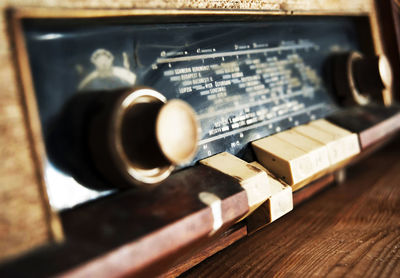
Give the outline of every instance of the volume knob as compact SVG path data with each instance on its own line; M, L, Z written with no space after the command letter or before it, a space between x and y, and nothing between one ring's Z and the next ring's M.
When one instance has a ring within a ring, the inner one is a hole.
M176 165L188 162L193 158L197 148L197 124L195 112L188 104L180 100L172 100L167 102L165 97L155 90L148 88L137 88L132 90L113 93L108 109L100 113L92 123L90 133L90 146L95 165L104 176L116 186L123 187L134 184L141 185L158 183L168 177Z

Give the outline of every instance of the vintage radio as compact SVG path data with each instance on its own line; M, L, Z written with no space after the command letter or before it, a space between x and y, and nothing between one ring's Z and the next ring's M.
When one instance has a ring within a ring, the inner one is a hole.
M2 72L0 149L3 157L1 168L0 256L3 260L0 273L18 275L126 276L177 275L248 234L253 233L289 212L298 204L336 180L343 180L344 169L383 144L400 128L400 107L396 105L398 61L382 33L379 5L367 1L240 1L190 1L74 2L74 1L2 3Z

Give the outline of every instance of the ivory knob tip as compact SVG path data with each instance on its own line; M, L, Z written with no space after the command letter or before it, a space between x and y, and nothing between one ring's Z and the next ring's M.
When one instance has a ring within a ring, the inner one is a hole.
M195 155L197 148L197 142L198 136L197 132L198 128L196 115L193 109L185 102L177 99L169 101L161 108L156 121L156 132L157 140L162 151L166 158L174 164L181 164L189 161Z

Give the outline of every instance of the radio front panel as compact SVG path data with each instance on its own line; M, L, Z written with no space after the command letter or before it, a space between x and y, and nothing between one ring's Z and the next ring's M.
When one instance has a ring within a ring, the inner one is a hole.
M172 22L152 23L136 22L134 17L129 20L86 20L84 24L76 24L75 20L25 20L23 27L36 99L47 155L45 178L50 201L54 209L64 209L103 195L113 192L112 187L91 164L87 148L86 132L93 113L97 113L97 102L106 103L106 99L119 91L131 88L150 88L160 93L166 100L181 99L195 110L198 127L197 151L192 159L180 165L177 169L195 165L199 160L225 151L247 160L254 158L249 146L250 142L329 115L340 109L337 102L330 65L333 58L338 55L355 51L372 54L370 48L364 49L360 36L360 25L368 26L368 18L358 17L316 16L310 17L281 17L263 17L254 22L216 22L190 23L185 19L180 23Z

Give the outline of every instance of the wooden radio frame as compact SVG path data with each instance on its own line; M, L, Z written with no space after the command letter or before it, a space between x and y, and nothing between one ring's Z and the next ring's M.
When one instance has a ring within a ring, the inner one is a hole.
M319 0L308 0L308 9L295 1L282 1L277 5L274 0L252 5L250 1L222 1L218 3L213 1L190 1L183 5L180 1L165 1L157 0L152 2L137 1L128 7L124 6L125 1L119 1L118 7L98 6L91 6L91 1L83 1L82 6L73 1L67 1L64 8L50 6L44 1L40 1L33 7L26 7L23 3L0 6L2 10L1 21L8 29L0 34L0 39L8 42L6 47L0 47L0 60L7 64L0 76L1 84L13 83L11 88L0 94L0 117L0 127L7 131L0 135L0 144L15 140L15 134L22 134L23 145L10 143L8 147L0 147L0 153L4 148L5 161L11 161L12 167L0 166L0 182L5 191L0 191L1 210L0 218L16 220L0 222L0 259L7 259L47 243L61 242L63 238L62 224L57 214L52 211L47 198L44 176L44 168L46 157L32 79L22 26L23 19L119 19L136 17L141 18L168 18L173 20L192 17L223 18L251 18L259 20L266 16L360 16L369 17L374 48L377 55L385 53L383 42L375 7L375 1L325 1L323 6ZM384 104L392 103L392 92L386 89L383 93ZM232 241L243 236L243 227L232 232L233 236L228 241ZM40 227L41 232L28 238L23 232ZM323 182L319 181L318 185L333 182L333 176L329 175ZM18 168L21 172L21 179L12 180L17 174ZM16 151L20 154L18 160L14 160ZM18 193L24 187L28 193ZM36 211L33 219L29 211ZM25 194L29 194L28 202ZM14 215L15 207L18 214Z

